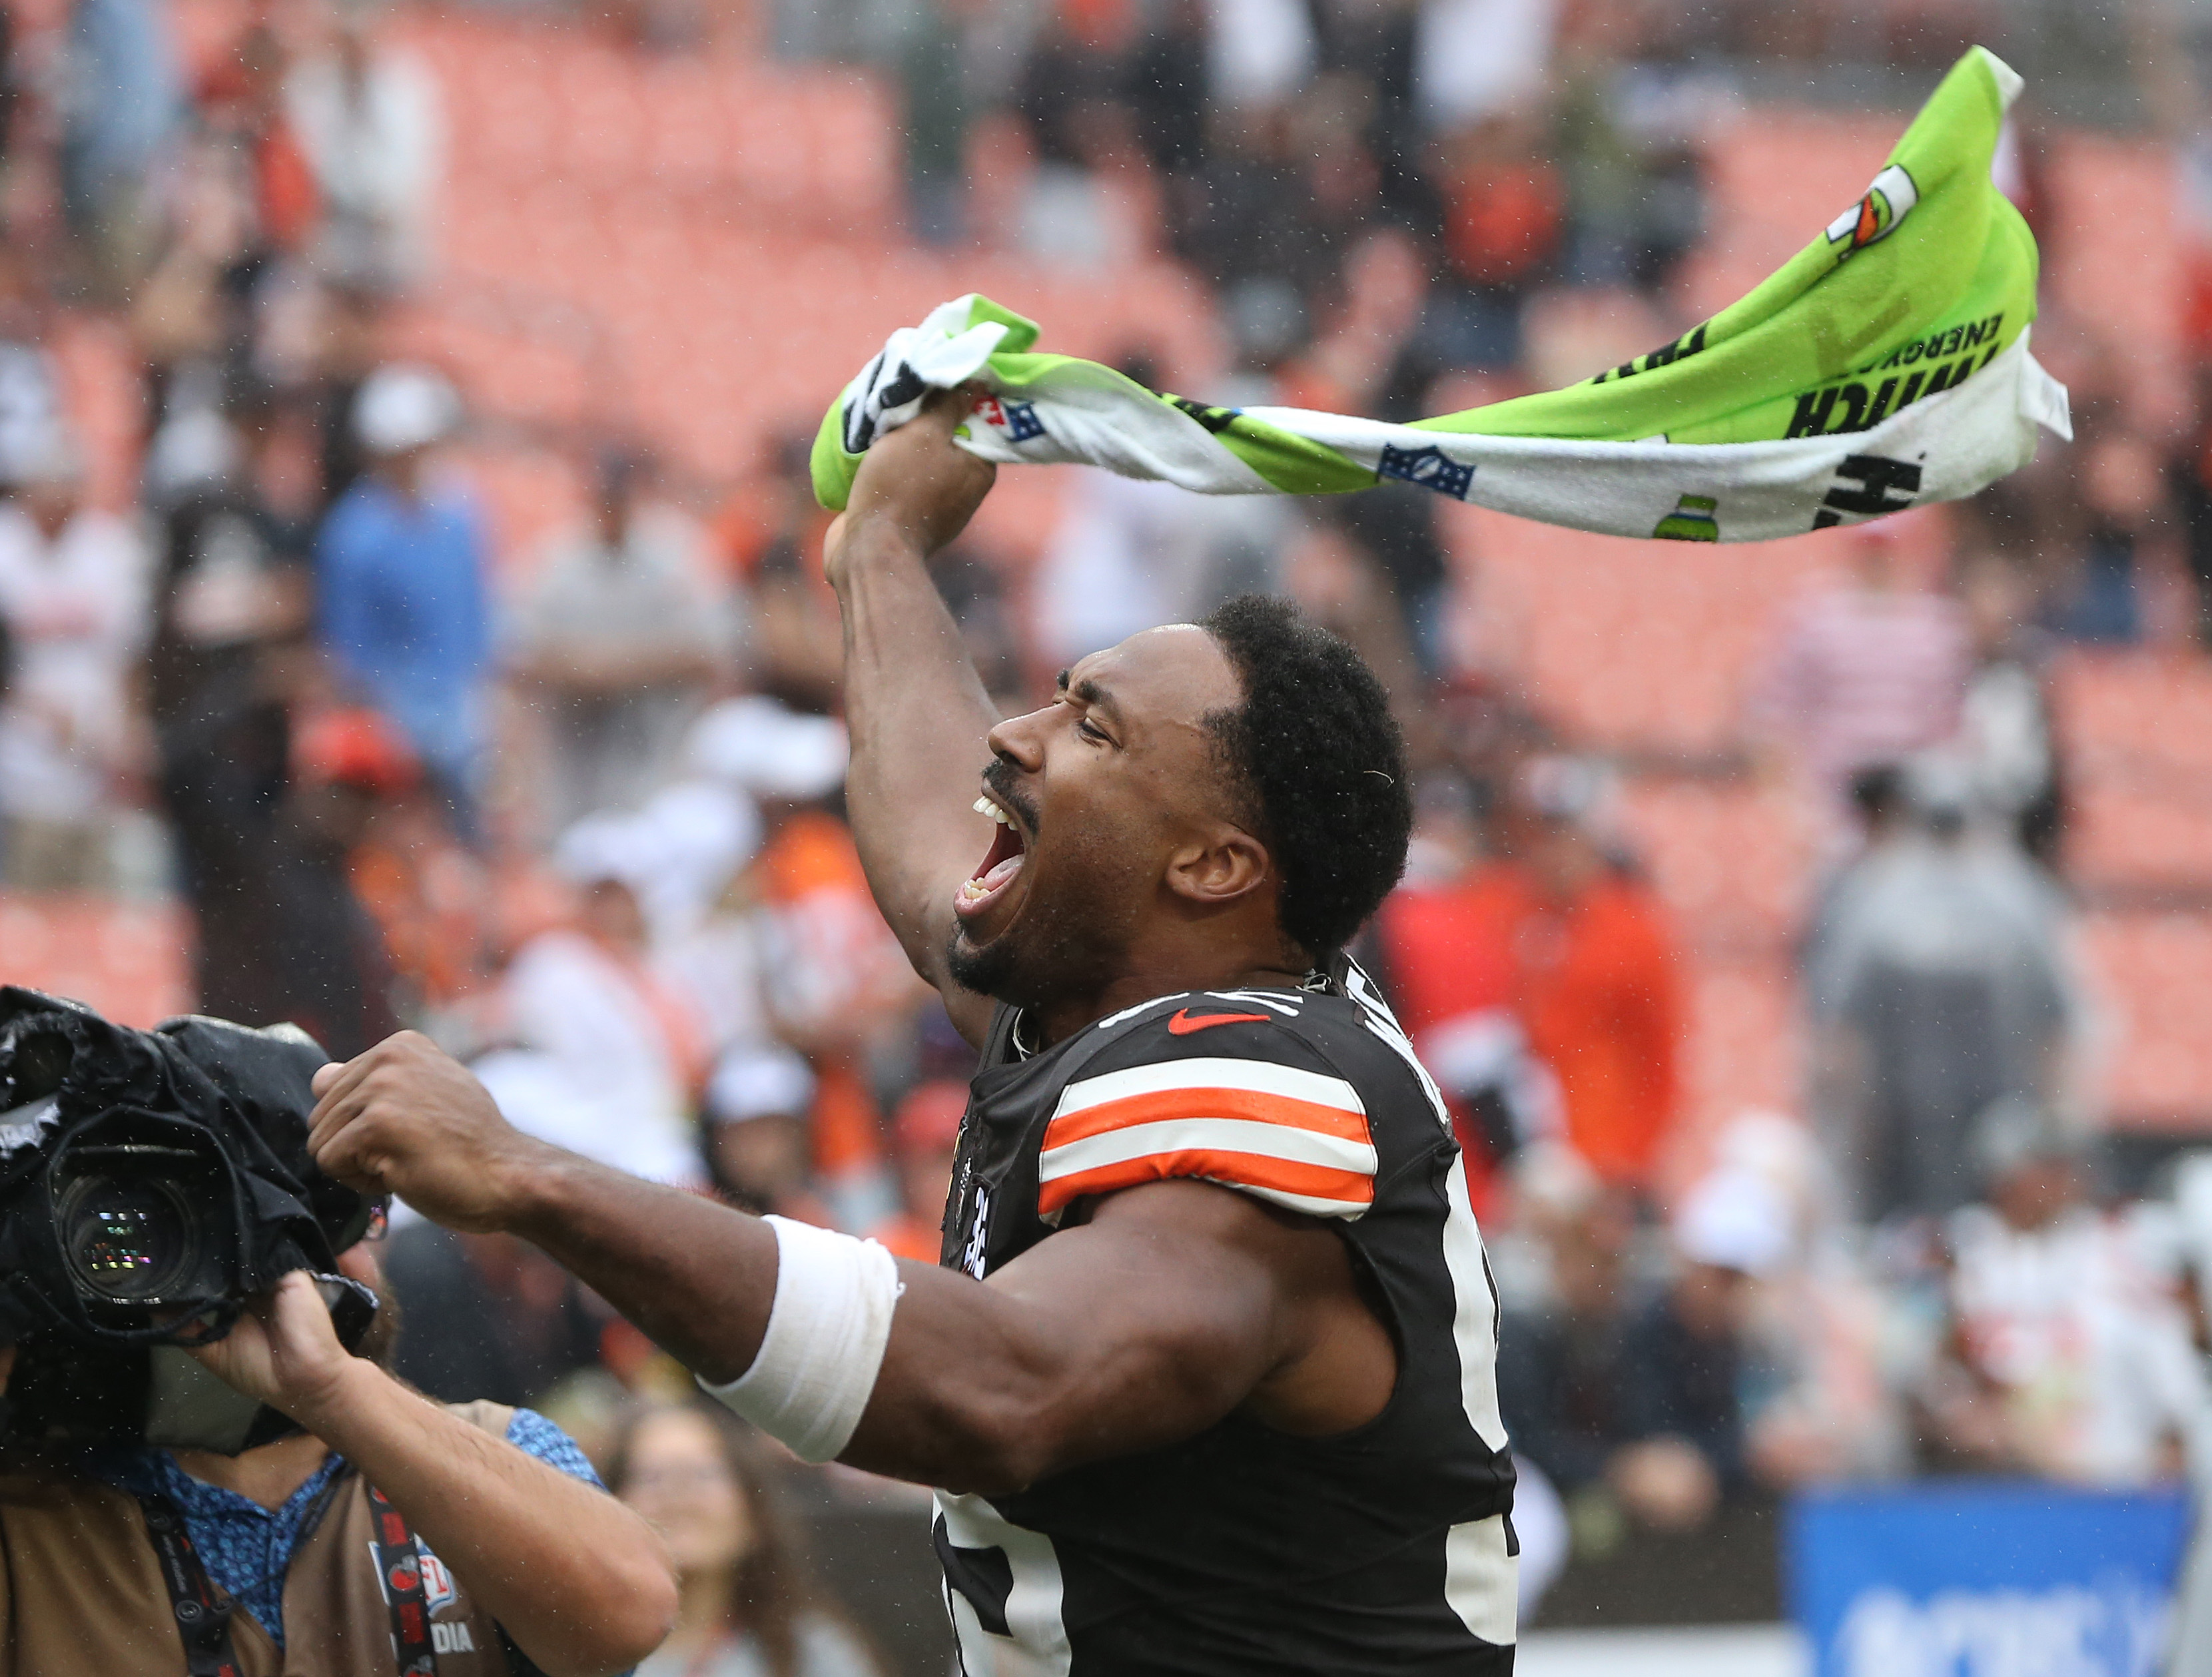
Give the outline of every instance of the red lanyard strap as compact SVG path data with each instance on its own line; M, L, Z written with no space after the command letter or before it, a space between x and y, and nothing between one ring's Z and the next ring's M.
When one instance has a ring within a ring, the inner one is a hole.
M404 1518L378 1489L365 1486L370 1502L374 1558L389 1613L399 1677L435 1677L438 1667L418 1545Z
M187 1533L182 1516L167 1498L158 1493L141 1493L138 1498L149 1534L160 1561L161 1570L185 1653L188 1677L240 1677L229 1627L234 1604L214 1587Z

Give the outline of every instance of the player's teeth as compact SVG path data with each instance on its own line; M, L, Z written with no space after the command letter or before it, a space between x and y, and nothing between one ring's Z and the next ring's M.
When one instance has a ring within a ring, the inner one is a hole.
M995 811L988 799L979 796L972 806L975 812L995 817Z

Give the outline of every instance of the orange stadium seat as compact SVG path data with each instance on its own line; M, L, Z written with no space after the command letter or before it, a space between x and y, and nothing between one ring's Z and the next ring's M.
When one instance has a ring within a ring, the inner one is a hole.
M1705 951L1765 952L1786 945L1803 920L1812 882L1814 839L1795 800L1741 781L1710 781L1644 776L1632 779L1624 789L1620 823L1684 933Z
M2154 143L2069 131L2053 137L2046 159L2051 204L2041 233L2044 292L2077 315L2094 338L2126 362L2155 361L2179 343L2183 301L2182 264L2174 218L2175 166L2166 148Z
M189 916L178 906L124 904L97 896L0 894L0 982L28 987L81 1001L110 1018L141 1028L192 1010L191 976Z
M1499 598L1523 639L1524 674L1534 704L1572 736L1600 746L1664 753L1703 753L1724 748L1735 739L1746 690L1781 610L1827 562L1816 544L1800 542L1717 546L1632 542L1537 526L1474 507L1447 509L1446 536L1460 568L1477 580L1478 593Z
M1682 1072L1682 1129L1670 1151L1668 1175L1679 1181L1684 1167L1706 1151L1705 1142L1720 1126L1751 1108L1800 1111L1803 1102L1802 1031L1792 975L1778 955L1759 958L1730 959L1690 958L1686 964L1688 1018Z
M2212 993L2212 916L2203 913L2112 912L2087 915L2082 930L2085 954L2103 999L2112 1013L2106 1096L2116 1127L2185 1128L2212 1133L2212 1035L2204 1029L2203 999Z
M1841 115L1763 105L1745 112L1710 139L1703 152L1709 191L1706 237L1689 261L1685 276L1687 306L1698 316L1711 315L1747 293L1809 241L1814 235L1864 190L1903 129L1902 120L1886 115Z
M2077 880L2087 886L2200 891L2212 888L2212 662L2151 653L2082 653L2063 659L2055 674L2054 696L2075 817L2068 838L2068 865Z

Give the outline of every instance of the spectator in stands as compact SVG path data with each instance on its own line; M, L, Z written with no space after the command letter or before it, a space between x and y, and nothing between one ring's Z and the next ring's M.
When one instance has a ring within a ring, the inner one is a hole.
M1316 11L1293 0L1213 0L1208 4L1206 48L1206 88L1216 122L1231 113L1288 110L1304 89L1316 64L1318 46Z
M1830 959L1837 905L1851 881L1868 870L1875 858L1887 856L1919 829L1912 805L1911 777L1903 764L1883 763L1856 770L1849 783L1849 805L1856 825L1855 847L1844 860L1824 872L1816 884L1799 951L1801 973L1820 971Z
M823 578L820 553L830 516L815 502L808 464L811 437L783 438L774 450L758 517L721 521L734 568L750 578L750 654L752 684L761 693L801 711L825 715L837 708L842 672L839 649L842 634L834 598Z
M384 1271L399 1305L400 1327L394 1369L400 1378L441 1401L462 1401L455 1394L465 1391L516 1407L536 1405L570 1375L598 1366L601 1326L580 1285L536 1249L512 1236L456 1233L418 1218L395 1230L387 1242Z
M419 768L388 720L365 708L357 712L393 737L407 767L377 787L346 856L347 882L374 926L389 964L394 1006L413 1025L436 1034L456 1030L466 1041L469 1024L497 968L493 951L491 884L484 862L454 836L438 795L426 787Z
M1826 824L1840 831L1845 820L1844 797L1852 773L1943 743L1956 732L1968 671L1967 625L1955 602L1916 586L1907 578L1897 532L1885 520L1827 538L1847 568L1843 575L1790 609L1751 697L1749 728L1758 747L1786 754L1807 782Z
M2130 644L2142 639L2148 626L2149 596L2154 580L2170 569L2179 547L2170 532L2174 520L2159 457L2150 443L2126 430L2108 428L2087 437L2079 477L2086 526L2050 607L2052 627L2069 640L2094 644Z
M1024 688L1022 644L1007 596L1007 584L1001 565L972 542L963 541L932 558L931 576L951 615L986 690L997 698L1006 714L1019 714L1017 702Z
M1518 775L1512 793L1522 833L1505 889L1519 899L1510 906L1517 1004L1533 1050L1559 1079L1565 1138L1607 1182L1647 1190L1679 1114L1679 1070L1683 1008L1673 932L1656 892L1610 856L1599 835L1607 782L1595 764L1556 757L1533 760Z
M1558 1079L1528 1048L1516 938L1529 906L1524 880L1517 869L1471 856L1445 878L1407 882L1386 901L1373 926L1376 965L1401 1022L1450 1103L1471 1177L1480 1182L1533 1141L1557 1132L1560 1120Z
M353 430L374 468L347 490L325 516L316 541L320 629L338 673L398 721L465 835L473 835L487 721L489 630L486 601L484 532L473 503L432 471L432 455L459 423L459 398L441 376L422 368L390 365L366 381L354 404Z
M1030 641L1039 656L1060 668L1142 629L1194 616L1181 605L1205 564L1202 518L1193 517L1189 497L1170 484L1086 471L1073 479L1060 504L1060 516L1048 534L1030 590ZM1124 366L1133 377L1149 368Z
M773 1484L774 1469L753 1433L726 1411L696 1397L682 1404L636 1410L617 1432L607 1473L611 1489L658 1531L676 1567L681 1591L676 1627L659 1650L638 1668L635 1677L878 1677L879 1667L851 1624L821 1596L808 1575Z
M1745 1368L1744 1340L1755 1282L1781 1264L1790 1245L1785 1209L1768 1187L1746 1174L1723 1172L1706 1178L1689 1195L1673 1221L1674 1273L1667 1288L1632 1316L1624 1334L1620 1377L1626 1443L1608 1462L1608 1478L1626 1508L1640 1520L1660 1529L1692 1529L1708 1521L1723 1496L1740 1492L1749 1486L1741 1387Z
M269 888L290 835L291 705L302 683L312 596L305 530L280 516L258 496L240 434L214 410L197 407L167 422L149 449L149 495L161 518L161 558L153 591L155 619L147 687L161 796L175 840L179 884L197 924L194 956L200 1007L220 1017L263 1022L285 1016L287 999L270 963L295 933L272 922L282 896Z
M1030 45L1014 102L1026 125L1034 163L1024 192L1023 242L1033 253L1066 264L1110 266L1152 254L1157 218L1148 192L1133 200L1123 192L1124 177L1144 167L1138 119L1123 98L1137 9L1116 3L1076 3L1045 8L1041 31Z
M2065 951L2066 911L2053 884L2011 844L1972 833L1966 820L1967 786L1954 767L1939 759L1917 763L1911 778L1914 829L1866 854L1832 891L1822 945L1807 981L1815 1035L1816 1110L1854 1215L1872 1221L1900 1213L1942 1214L1970 1200L1977 1190L1969 1140L1975 1117L2000 1097L2055 1099L2067 1089L2069 1040L2080 1008Z
M1522 355L1522 313L1529 290L1547 274L1559 252L1565 230L1566 194L1541 124L1530 113L1495 114L1452 134L1442 145L1443 248L1449 288L1438 295L1437 324L1428 333L1433 352L1447 365L1477 371L1507 371L1517 368Z
M14 125L21 92L22 71L16 55L21 35L12 9L0 9L0 169L5 169L13 161L15 147Z
M826 718L800 714L761 696L724 701L701 720L690 748L694 768L748 792L758 803L767 837L748 880L758 904L761 969L774 975L766 990L769 1030L805 1054L817 1079L811 1136L817 1186L841 1229L869 1229L895 1211L898 1200L887 1161L869 1067L909 1039L915 1012L924 998L869 895L849 829L832 805L846 770L847 744L842 726Z
M372 709L325 708L304 719L293 729L286 795L267 848L258 859L250 850L228 863L249 870L240 886L257 910L242 926L221 929L215 947L224 965L202 969L212 995L251 1001L257 1011L240 1016L260 1022L287 1018L302 1025L335 1057L358 1042L357 1053L397 1030L395 975L384 938L354 887L356 859L381 810L419 785L420 769L390 722Z
M1960 734L1954 746L1969 778L1978 811L2045 866L2057 871L2063 813L2058 743L2049 688L2050 637L2033 623L2033 583L2022 565L2002 552L1985 548L1970 551L1961 563L1958 592L1972 637L1972 666L1962 706Z
M2212 648L2212 366L2199 364L2193 380L2194 410L2191 424L2176 441L2166 469L2168 491L2178 513L2188 579L2193 591L2194 623L2184 626L2203 645ZM2199 252L2192 289L2192 327L2197 335L2212 335L2212 221L2207 221L2208 240ZM2192 170L2197 191L2212 210L2212 132L2202 137Z
M1207 9L1204 0L1167 0L1167 3L1150 9L1127 60L1124 95L1134 119L1138 140L1156 171L1178 183L1193 174L1203 163L1206 145L1206 94Z
M1748 1288L1741 1341L1745 1376L1741 1383L1745 1460L1759 1484L1778 1489L1853 1478L1893 1476L1907 1464L1908 1438L1901 1407L1892 1388L1896 1330L1888 1298L1866 1266L1863 1243L1844 1220L1831 1170L1808 1125L1778 1112L1751 1110L1726 1121L1711 1139L1707 1183L1718 1182L1740 1203L1735 1219L1779 1223L1786 1234L1784 1248Z
M1510 112L1530 110L1544 95L1561 11L1558 0L1420 0L1413 51L1413 93L1421 118L1432 134L1463 131Z
M2008 1098L1992 1104L1975 1127L1973 1156L1987 1188L1987 1201L1960 1209L1947 1224L1952 1265L1944 1287L1947 1334L1917 1387L1931 1466L2030 1473L2095 1486L2124 1487L2178 1476L2185 1455L2202 1459L2212 1398L2185 1314L2164 1279L2148 1268L2124 1229L2087 1201L2083 1135L2045 1104Z
M252 211L252 265L256 270L273 258L303 252L313 236L319 207L317 180L286 108L286 83L292 68L289 45L264 0L228 54L206 72L196 94L200 116L212 133L228 140L244 153Z
M975 100L970 63L977 9L959 0L931 0L911 9L895 64L902 101L908 232L924 245L956 246L966 235L966 145Z
M926 1263L936 1263L942 1250L942 1230L960 1132L969 1093L966 1082L939 1079L918 1083L901 1101L893 1119L894 1145L898 1162L902 1208L889 1222L870 1232L898 1256Z
M198 133L179 147L167 185L173 220L171 234L132 296L129 325L147 367L148 393L154 413L162 424L192 411L220 408L226 359L249 337L251 313L240 276L248 268L255 232L250 185L239 154L228 140Z
M812 1190L813 1154L809 1124L817 1081L804 1059L781 1044L765 1042L735 1048L719 1062L708 1085L703 1109L708 1170L714 1184L735 1206L763 1215L770 1212L834 1227L834 1216Z
M293 66L283 88L286 114L313 173L321 216L313 246L318 266L327 277L356 291L380 294L405 289L422 278L429 258L430 216L443 162L444 138L435 88L425 69L407 54L379 40L374 0L333 0L326 42Z
M654 860L624 826L594 819L564 834L556 860L581 896L576 924L544 932L522 946L501 983L501 1005L508 1041L534 1052L557 1078L562 1121L599 1138L588 1150L640 1175L689 1183L702 1180L693 1125L694 1103L706 1072L704 1032L696 1010L653 969L641 899L642 870ZM510 1112L510 1120L538 1133L542 1125Z
M1650 9L1624 0L1573 8L1563 19L1554 143L1566 191L1569 232L1564 264L1568 277L1578 285L1627 286L1663 297L1683 257L1696 246L1705 228L1705 190L1693 127L1698 102L1668 96L1658 75L1637 63L1657 23Z
M120 301L143 274L153 254L159 228L155 177L178 134L185 106L165 10L149 0L71 0L60 105L61 143L58 159L64 213L86 280L108 301Z
M731 668L738 632L731 598L709 580L695 526L653 496L654 470L649 456L611 450L599 460L592 523L553 538L514 605L507 637L509 669L547 714L550 774L541 815L555 832L597 811L635 807L672 770L684 733L713 684Z
M1499 1285L1506 1303L1501 1328L1498 1388L1502 1414L1518 1455L1536 1465L1570 1506L1610 1501L1606 1475L1613 1455L1628 1439L1620 1372L1625 1330L1632 1303L1630 1266L1636 1230L1633 1210L1626 1194L1606 1189L1571 1152L1533 1152L1516 1175L1517 1224L1499 1247Z
M1343 295L1327 331L1302 361L1299 404L1407 423L1430 411L1436 369L1419 331L1431 290L1427 268L1415 242L1399 228L1371 230L1354 244L1345 264ZM1386 483L1357 495L1328 497L1316 510L1348 536L1396 605L1407 641L1423 674L1443 676L1453 661L1448 631L1451 593L1449 562L1437 522L1440 497L1411 485Z
M1286 288L1300 314L1282 351L1296 349L1305 337L1311 306L1341 261L1304 173L1293 112L1288 106L1252 106L1217 111L1214 137L1201 171L1188 185L1177 244L1180 252L1222 291L1225 306L1234 313L1234 292L1267 281Z
M46 343L47 305L28 252L14 242L0 242L0 491L13 489L50 446L50 440L64 424L56 369Z
M15 647L16 672L0 724L0 816L6 827L5 877L19 889L101 889L113 879L112 827L125 778L141 769L143 720L134 710L132 686L149 629L147 555L131 522L85 504L83 462L72 440L52 431L37 457L21 463L15 493L0 504L0 612Z
M635 879L649 939L651 969L663 985L687 998L697 1018L705 1060L717 1064L729 1053L753 1048L771 1039L761 922L750 869L764 835L757 808L743 790L715 781L696 778L679 781L654 794L635 815L600 817L591 824L632 833L628 876Z

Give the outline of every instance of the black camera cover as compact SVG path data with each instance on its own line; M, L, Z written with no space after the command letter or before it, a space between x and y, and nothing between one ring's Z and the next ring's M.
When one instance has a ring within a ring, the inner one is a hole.
M197 1364L167 1347L213 1341L229 1332L246 1299L297 1267L322 1273L368 1228L380 1204L320 1172L307 1151L312 1077L328 1058L307 1035L289 1025L257 1030L197 1016L167 1021L151 1033L113 1024L79 1005L16 987L0 987L0 1342L21 1346L0 1432L147 1437L149 1413L198 1402ZM188 1224L190 1256L150 1308L87 1287L64 1245L73 1180L99 1182L97 1161L129 1157L160 1206ZM275 1436L274 1418L264 1414L252 1431Z

